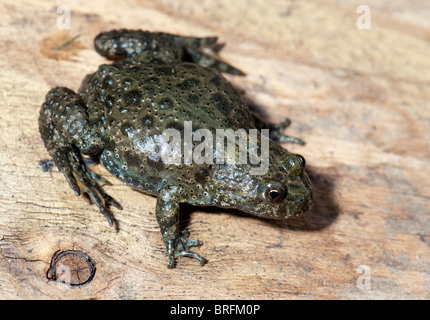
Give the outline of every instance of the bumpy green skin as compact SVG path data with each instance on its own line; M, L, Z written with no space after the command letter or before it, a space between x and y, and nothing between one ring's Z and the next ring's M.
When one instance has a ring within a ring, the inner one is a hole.
M184 121L192 121L193 131L202 128L211 130L244 128L247 132L262 122L256 121L234 88L217 70L234 74L242 74L239 70L205 53L201 49L215 45L216 38L191 38L159 33L124 30L117 30L100 34L95 40L95 48L101 55L118 60L110 65L101 65L96 72L85 77L78 94L66 88L55 88L49 91L40 112L39 129L46 146L55 163L77 195L86 192L112 225L113 219L106 206L111 205L122 208L115 200L105 193L97 182L107 182L88 169L82 155L98 158L111 173L136 189L157 196L156 214L169 259L169 267L174 267L178 256L188 256L198 259L202 265L206 260L188 248L197 245L198 241L187 240L187 233L179 231L179 203L236 208L263 218L287 218L300 215L310 209L313 200L311 184L304 170L304 159L300 156L290 153L270 139L270 155L268 172L263 175L250 175L250 164L198 164L185 165L165 164L160 157L160 150L150 147L165 129L172 128L184 132ZM276 137L283 141L280 131L283 127L278 125ZM270 193L274 185L281 192Z

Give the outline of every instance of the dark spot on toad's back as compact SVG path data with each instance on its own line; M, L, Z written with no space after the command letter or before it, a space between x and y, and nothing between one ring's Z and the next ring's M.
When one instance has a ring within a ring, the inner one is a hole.
M213 105L217 107L219 111L220 111L226 116L228 116L231 112L232 108L230 103L226 97L223 94L219 93L214 93L211 97L211 101Z
M97 86L100 82L98 78L96 77L92 78L92 82L91 80L92 85Z
M174 105L174 104L171 98L167 98L167 97L159 100L158 104L161 110L162 109L173 109Z
M190 94L187 98L188 102L191 104L197 104L199 101L199 96L196 94Z
M161 75L172 75L174 72L174 68L170 67L159 67L155 68L155 70L156 74Z
M143 83L153 84L157 84L161 81L156 77L149 77L151 78L143 79Z
M222 86L221 85L221 77L220 77L217 75L216 75L211 79L210 83L216 87Z
M103 79L102 86L105 88L111 87L113 86L115 82L113 78L109 76L107 76Z
M128 123L124 123L120 128L122 136L131 136L135 130L132 124L127 122Z
M115 100L111 95L107 95L105 98L106 105L108 108L112 108L114 105Z
M181 83L176 86L181 90L189 90L193 88L194 87L198 86L200 83L200 81L194 78L190 78L185 80Z
M125 103L135 106L139 104L141 100L142 94L136 88L125 93L125 98L124 96L125 102Z
M147 116L143 118L142 118L141 122L144 127L148 127L151 128L153 126L154 122L153 117L151 116Z
M140 166L141 162L141 156L137 153L133 151L128 150L124 152L124 158L129 168L137 168Z
M203 167L199 167L196 171L194 176L196 181L197 182L203 184L208 182L210 178L210 175L208 171L204 168Z
M165 170L165 165L163 161L156 161L149 158L148 157L147 162L148 166L152 168L156 169L160 172L163 172L161 171Z

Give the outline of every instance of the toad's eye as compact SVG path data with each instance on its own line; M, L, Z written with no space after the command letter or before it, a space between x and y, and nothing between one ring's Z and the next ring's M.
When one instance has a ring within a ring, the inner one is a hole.
M304 157L298 154L296 156L303 169L304 169L306 165L306 161L305 161Z
M264 187L263 192L263 198L267 201L271 203L278 203L284 199L286 194L287 194L286 189L286 188L280 185L276 184L268 184Z

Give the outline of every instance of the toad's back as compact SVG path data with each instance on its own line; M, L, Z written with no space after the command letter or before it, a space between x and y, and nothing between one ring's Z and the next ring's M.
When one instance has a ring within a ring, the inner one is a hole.
M210 175L210 168L205 166L190 174L190 170L176 166L168 171L160 156L161 135L165 129L175 129L183 135L185 121L191 121L193 131L203 128L215 133L215 129L244 129L255 128L254 120L238 94L227 80L217 72L191 63L159 64L134 64L128 65L121 64L109 65L101 65L96 73L88 76L81 87L80 94L88 106L88 114L92 122L103 122L105 126L106 138L105 148L100 159L111 173L139 189L154 193L162 187L166 181L179 175L183 177L185 172L188 179L194 179L196 175L204 180Z
M145 128L154 134L170 127L177 128L185 121L193 121L193 128L203 127L210 130L217 128L245 129L254 128L254 121L247 108L234 88L224 77L214 70L190 63L161 64L101 65L96 73L88 76L80 90L81 95L88 106L88 112L93 121L100 120L104 115L110 130L116 128L120 130L130 126L141 129Z

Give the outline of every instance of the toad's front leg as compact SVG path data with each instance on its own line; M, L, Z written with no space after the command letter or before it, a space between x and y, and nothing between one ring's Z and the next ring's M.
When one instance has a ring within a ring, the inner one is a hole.
M163 240L165 244L169 261L168 267L173 269L176 265L176 257L185 256L197 259L199 260L201 265L204 265L207 260L199 255L189 250L190 246L198 246L199 244L198 240L188 240L188 235L187 231L179 232L179 202L177 198L179 191L178 187L172 187L168 188L164 188L159 192L156 209L156 217L161 230Z

